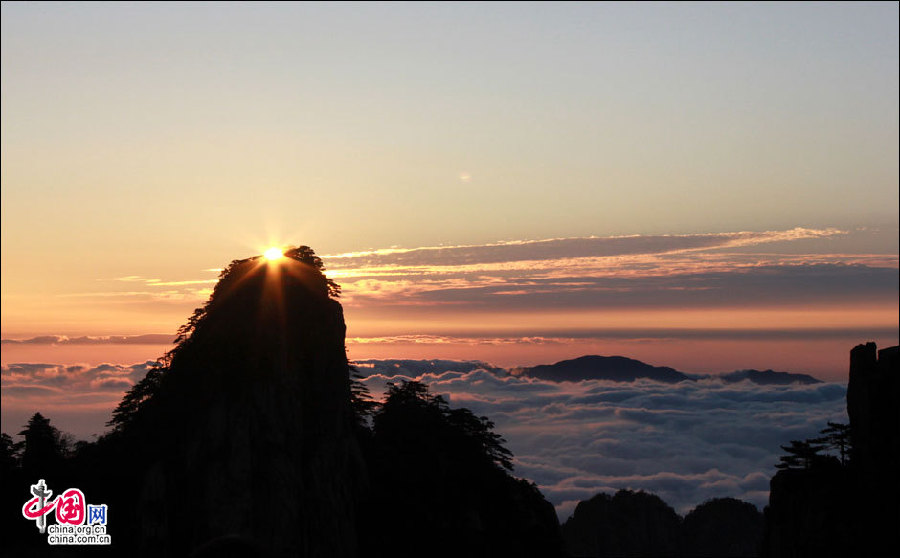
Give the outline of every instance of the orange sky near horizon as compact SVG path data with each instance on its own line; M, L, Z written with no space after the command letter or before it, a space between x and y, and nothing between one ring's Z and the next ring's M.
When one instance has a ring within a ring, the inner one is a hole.
M377 311L346 306L348 356L352 360L384 358L483 360L497 366L510 367L550 363L587 354L622 355L692 373L717 373L742 368L775 369L815 375L827 380L846 381L846 354L853 345L874 340L881 346L896 344L898 304L838 305L821 307L616 310L580 309L564 312L555 310L539 311L524 309L504 312L455 312L436 309L430 315L398 316L380 319ZM104 363L130 364L158 358L172 346L164 344L64 343L4 343L1 363L33 362L98 365Z
M547 363L588 354L619 354L696 373L713 373L745 368L774 369L807 373L838 381L845 379L845 353L855 344L873 340L882 345L898 343L898 258L889 253L871 254L859 249L886 245L883 237L870 232L799 229L779 231L678 235L567 238L494 244L393 249L325 257L326 273L342 282L349 358L445 358L486 361L501 367ZM91 290L4 298L2 363L39 362L58 364L131 364L162 356L179 325L204 301L215 282L216 268L199 274L155 277L130 274L115 278L96 278Z
M588 339L526 343L496 339L470 342L424 342L358 343L351 339L348 343L348 357L352 360L385 359L418 359L479 360L500 367L532 366L552 363L589 354L630 357L657 366L669 366L686 373L713 374L748 368L767 369L809 374L826 381L846 382L849 365L849 350L859 343L876 342L881 349L897 343L896 338L889 335L863 337L848 335L827 338L726 340L720 339L626 339L598 340ZM144 345L96 346L77 345L73 346L5 346L2 352L2 365L23 362L70 365L75 364L94 366L106 363L133 364L156 359L170 349L171 345Z

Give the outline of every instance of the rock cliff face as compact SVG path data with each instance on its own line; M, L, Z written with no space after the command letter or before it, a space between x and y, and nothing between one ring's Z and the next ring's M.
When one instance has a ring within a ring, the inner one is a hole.
M852 460L864 477L897 477L900 469L900 384L900 347L892 347L877 351L874 343L856 346L851 352L850 373L847 397L847 409L851 424Z
M364 474L350 422L348 366L344 345L345 326L340 304L329 297L324 277L315 267L288 257L271 263L259 258L235 262L219 282L206 308L196 313L160 379L153 398L146 403L133 421L142 432L141 440L152 448L141 483L138 514L141 529L139 545L147 555L220 555L229 548L249 549L267 556L355 556L354 486Z
M753 504L732 498L718 498L700 504L685 516L682 526L683 545L685 556L748 557L758 555L763 529L763 516Z
M837 459L822 460L807 470L781 470L771 480L770 503L766 510L766 532L763 555L775 558L811 556L868 556L883 555L886 548L896 550L900 545L897 528L900 523L900 485L898 481L900 441L900 349L894 346L877 352L874 342L854 347L851 353L847 403L852 445L849 466L841 466Z
M817 466L807 470L781 470L771 479L769 504L766 509L766 531L762 556L784 558L799 558L807 556L853 556L855 533L851 522L854 504L853 485L849 472L833 461L824 466Z
M900 549L900 535L897 530L900 525L900 347L895 346L877 351L874 343L856 346L851 353L850 377L847 398L847 406L851 428L851 462L858 504L855 516L857 534L869 555L883 551L883 547Z

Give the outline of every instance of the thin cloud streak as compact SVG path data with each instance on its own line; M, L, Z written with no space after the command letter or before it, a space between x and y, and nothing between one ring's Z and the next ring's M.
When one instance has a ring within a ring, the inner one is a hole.
M782 247L804 241L823 241L852 233L836 229L797 228L791 230L683 235L565 238L459 246L377 250L324 257L330 274L343 284L345 306L373 312L390 306L403 307L420 314L453 311L517 311L526 309L699 308L756 306L877 304L897 299L898 257L892 254L797 253L734 251L768 244Z
M654 273L639 274L630 272L618 277L602 271L592 275L589 270L559 269L552 278L538 272L488 276L485 272L469 277L449 277L441 279L397 280L367 279L343 282L349 305L470 305L474 308L549 308L624 307L635 308L676 306L680 307L741 306L749 304L764 306L806 303L813 304L872 300L890 300L897 291L898 269L853 265L816 264L812 265L775 265L734 268L730 271Z
M152 345L171 344L176 336L169 334L142 334L139 335L80 336L72 337L62 335L50 335L18 339L2 339L0 343L10 345Z
M437 335L417 334L369 337L348 337L347 344L422 345L567 345L583 341L625 340L638 341L665 340L731 340L738 341L761 340L818 340L856 338L864 339L897 337L899 327L879 328L806 328L784 329L771 328L765 329L660 328L652 329L605 329L567 330L565 337L550 333L542 335L481 337L460 335Z
M624 236L559 238L540 240L519 240L480 245L441 246L404 249L389 249L331 255L323 258L334 268L365 266L377 262L383 265L466 265L476 263L498 263L512 261L614 256L632 254L670 253L748 246L776 242L828 237L847 233L838 229L810 229L798 227L790 230L780 231L718 233L683 235L636 235Z

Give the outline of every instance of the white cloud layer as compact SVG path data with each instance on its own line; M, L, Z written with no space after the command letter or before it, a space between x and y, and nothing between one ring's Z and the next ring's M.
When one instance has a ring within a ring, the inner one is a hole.
M782 443L815 435L829 421L846 422L845 385L833 383L809 385L763 386L745 382L727 384L714 379L670 385L644 380L631 383L592 381L556 383L506 375L506 371L477 361L370 361L358 362L358 369L374 395L380 396L388 382L415 379L429 384L433 393L445 396L453 406L464 406L493 420L515 455L515 475L534 480L565 521L578 501L600 492L627 488L653 491L682 513L709 498L731 496L764 506L768 497L768 483ZM45 364L11 364L2 366L2 431L16 434L31 414L40 410L58 427L83 439L101 431L122 394L145 374L152 361L129 366L109 364L94 367Z
M416 366L405 360L399 367L366 360L360 372L370 374L364 381L374 393L381 393L387 383L411 378L430 384L432 392L446 396L453 406L464 406L493 420L515 455L516 474L535 481L565 521L577 502L601 491L611 492L623 488L652 490L681 513L709 498L729 496L747 500L762 508L768 501L768 484L783 443L813 436L830 421L846 422L845 386L833 383L811 385L761 386L746 382L726 384L714 379L670 385L649 381L621 383L606 381L550 382L506 376L475 367L471 361L455 365L438 360L434 366Z

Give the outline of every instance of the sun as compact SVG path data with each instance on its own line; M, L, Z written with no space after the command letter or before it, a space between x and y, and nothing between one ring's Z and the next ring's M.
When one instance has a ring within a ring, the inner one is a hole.
M271 247L264 252L264 256L267 260L272 261L280 259L284 257L282 249L275 247Z

